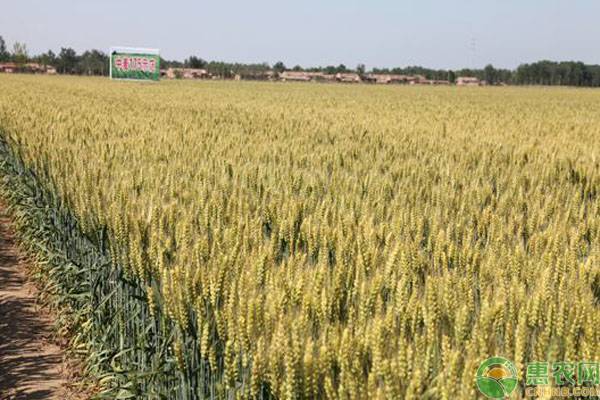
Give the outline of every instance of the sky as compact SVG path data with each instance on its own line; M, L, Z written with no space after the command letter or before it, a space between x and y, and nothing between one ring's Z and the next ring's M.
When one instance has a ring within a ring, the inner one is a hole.
M126 46L158 48L163 58L182 60L190 55L196 55L208 60L274 63L281 60L289 67L299 64L306 67L344 64L350 68L364 62L368 68L419 65L431 68L448 68L453 69L482 67L489 63L502 68L514 68L522 63L546 59L558 61L571 60L600 64L600 0L466 0L442 1L374 0L366 1L344 0L251 0L202 1L196 0L26 0L6 1L0 6L0 32L10 48L15 41L25 42L31 56L51 49L56 53L63 47L71 47L79 52L94 48L107 52L111 46Z

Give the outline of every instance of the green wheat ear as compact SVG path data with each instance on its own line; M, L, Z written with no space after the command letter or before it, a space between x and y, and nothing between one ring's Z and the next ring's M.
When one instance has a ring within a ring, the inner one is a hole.
M150 86L97 79L0 74L0 192L14 212L22 241L36 263L36 273L57 305L64 305L61 330L73 335L74 351L89 360L85 370L105 386L107 396L144 398L341 399L474 399L480 384L501 397L516 391L517 381L480 378L474 386L473 373L486 355L504 354L523 372L527 362L551 355L556 359L599 358L600 242L600 129L600 97L596 91L572 89L482 88L471 90L452 88L258 84L226 82L164 82Z

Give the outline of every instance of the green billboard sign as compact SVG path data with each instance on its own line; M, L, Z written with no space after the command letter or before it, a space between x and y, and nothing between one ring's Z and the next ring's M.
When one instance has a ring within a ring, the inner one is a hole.
M115 48L110 48L110 79L147 80L158 81L160 77L160 58L159 51L155 49L127 48Z

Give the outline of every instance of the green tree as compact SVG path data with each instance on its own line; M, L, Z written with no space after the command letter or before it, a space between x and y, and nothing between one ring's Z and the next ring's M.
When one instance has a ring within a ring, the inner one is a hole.
M356 70L356 71L361 77L364 76L366 72L366 65L361 63L357 65Z
M57 58L55 54L52 50L48 50L48 52L44 53L43 53L37 57L39 63L43 65L50 66L56 66L57 60Z
M280 73L285 71L286 70L286 66L285 65L282 61L278 61L273 65L273 69L276 73Z
M450 70L449 70L447 74L447 80L451 83L455 83L456 79L456 75L454 71Z
M6 44L2 36L0 36L0 62L5 62L9 60L10 59L10 55L6 47Z
M27 48L25 43L17 42L15 42L13 46L13 61L17 64L22 65L28 62L28 53Z
M335 66L329 65L324 68L325 73L328 74L334 74L338 71L337 70Z
M108 74L109 59L107 55L99 50L93 49L93 50L84 52L78 61L76 69L76 73L80 74L89 75L95 75L99 76Z
M186 59L184 63L185 67L189 68L198 69L205 69L207 65L207 62L203 59L199 57L195 56L191 56L187 59Z
M495 68L490 64L489 64L485 66L484 71L484 78L487 82L488 84L492 85L496 83L497 79L497 74Z
M71 48L61 48L58 59L58 63L59 71L63 73L73 74L79 72L77 71L78 57L76 51Z

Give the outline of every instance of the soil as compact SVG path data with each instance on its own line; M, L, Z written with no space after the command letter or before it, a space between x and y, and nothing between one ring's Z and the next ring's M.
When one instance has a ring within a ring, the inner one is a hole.
M15 243L11 228L11 222L0 204L0 400L43 399L79 400L85 398L82 394L76 394L73 389L73 370L67 363L64 351L54 339L51 314L37 302L38 297L35 285L27 279L27 264Z

